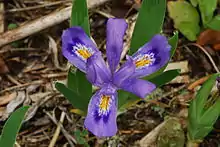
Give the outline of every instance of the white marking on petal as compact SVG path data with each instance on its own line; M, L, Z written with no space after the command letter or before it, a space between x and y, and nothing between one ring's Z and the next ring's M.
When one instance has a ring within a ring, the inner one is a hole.
M134 57L135 65L136 65L136 69L142 69L151 65L155 62L156 58L155 60L155 54L151 52L150 54L139 54L138 56Z
M94 54L94 50L91 48L79 43L75 43L77 44L73 46L73 50L72 51L80 58L84 61L86 62L87 59Z

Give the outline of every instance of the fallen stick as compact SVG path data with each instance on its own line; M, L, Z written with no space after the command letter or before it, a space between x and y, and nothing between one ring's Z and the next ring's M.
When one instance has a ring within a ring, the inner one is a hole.
M71 6L69 6L58 11L52 12L52 13L37 19L24 24L16 29L10 30L0 35L0 47L10 43L24 38L38 32L57 24L58 24L70 18L71 14ZM88 8L92 8L102 4L103 3L109 1L107 0L87 0L88 2Z

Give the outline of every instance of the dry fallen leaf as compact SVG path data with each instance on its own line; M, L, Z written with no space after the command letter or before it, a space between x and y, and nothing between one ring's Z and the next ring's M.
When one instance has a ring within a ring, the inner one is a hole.
M208 29L206 30L201 33L200 34L197 40L197 44L202 45L200 46L208 45L212 45L212 47L216 50L220 50L220 31L217 31Z
M17 94L18 93L14 92L10 94L7 94L3 96L0 97L0 106L5 105L15 98L16 98Z
M3 121L7 119L12 112L20 105L24 102L26 96L24 91L18 91L17 94L16 98L15 98L9 102L7 106L6 105L6 109L3 115L0 119L1 120Z

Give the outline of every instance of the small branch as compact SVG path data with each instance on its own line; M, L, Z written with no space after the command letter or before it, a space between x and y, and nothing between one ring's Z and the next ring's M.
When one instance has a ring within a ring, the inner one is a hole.
M20 8L11 9L6 11L7 12L18 12L32 10L46 7L58 5L69 2L71 2L71 0L63 0L65 1L60 1L48 3L40 5L30 7ZM0 13L4 13L4 11L0 11Z
M15 29L11 30L8 31L3 34L0 35L0 47L12 42L19 40L38 32L55 25L60 23L70 18L71 14L71 10L72 6L69 6L58 11L52 12L52 13L37 19L29 22ZM88 0L88 8L92 8L103 3L109 1L107 0Z
M63 112L62 112L59 123L58 124L57 128L51 141L48 147L54 147L55 143L56 143L57 139L59 136L61 128L61 126L63 123L65 117L65 113Z
M72 143L76 143L76 140L72 137L73 136L69 134L64 128L62 124L60 124L60 127L63 134L67 140L70 146L73 147L74 147L74 144ZM58 123L56 119L48 112L44 111L47 116L52 120L54 124L58 125Z
M4 14L1 14L0 12L0 33L4 32L5 25L4 27L5 24L4 21ZM0 2L0 11L4 11L4 3L2 2Z
M214 61L207 51L200 45L195 43L190 43L187 45L192 45L197 47L201 49L206 55L209 59L217 73L219 73L219 70Z

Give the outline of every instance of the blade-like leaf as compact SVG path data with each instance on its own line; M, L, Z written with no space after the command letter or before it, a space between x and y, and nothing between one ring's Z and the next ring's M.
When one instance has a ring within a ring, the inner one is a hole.
M87 1L85 0L73 0L73 4L71 17L70 26L81 26L87 34L89 37L90 35L90 30L89 19L88 14Z
M192 131L193 130L188 130L189 139L195 141L195 142L198 141L203 140L204 137L208 135L208 133L213 129L212 125L211 127L203 126L201 127L192 129L194 130Z
M71 90L78 94L79 95L83 98L88 99L92 96L92 86L87 79L84 73L78 70L76 71L74 71L70 69L68 75L67 87Z
M89 82L86 77L84 73L78 70L76 72L77 81L79 82L77 82L78 86L77 84L78 90L78 94L87 102L89 101L92 95L92 84L90 83Z
M217 100L215 104L214 105L209 107L206 111L205 106L209 95L212 89L213 85L215 85L216 81L216 78L220 75L218 74L214 74L204 83L198 92L196 96L192 101L190 104L188 116L188 134L191 140L202 140L212 129L213 125L217 119L220 114L220 108L219 110L220 104L220 100Z
M122 105L124 105L127 101L129 97L130 93L122 90L119 90L118 93L118 109L120 109Z
M0 139L0 146L9 147L14 147L15 141L16 141L17 133L19 132L22 122L24 118L25 114L27 111L29 107L28 106L24 106L24 107L18 109L14 112L12 114L9 118L5 124L3 129L2 132Z
M170 58L172 58L175 53L178 43L178 32L177 31L173 33L175 34L170 38L169 37L168 43L169 41L169 45L171 45Z
M56 89L60 91L65 97L66 98L67 98L74 107L81 110L82 111L86 113L87 111L87 109L89 101L86 99L84 99L68 88L62 83L56 82L55 85Z
M156 34L160 33L164 19L166 7L166 0L143 0L142 3L135 26L134 31L132 37L130 49L129 53L130 55L137 51L137 50L147 42Z
M216 78L220 75L219 74L215 74L211 76L202 86L198 92L195 98L192 103L193 104L190 104L191 109L188 110L190 110L189 115L190 117L192 114L194 119L195 117L197 121L201 116L207 99L215 82L216 82Z
M216 121L220 115L220 99L218 99L215 103L214 105L210 106L210 108L204 112L205 113L201 116L200 121L201 123L207 126L213 126Z
M78 81L76 75L76 71L74 71L71 67L68 72L67 85L68 88L76 93L78 93Z
M77 94L81 97L80 98L84 100L79 100L79 101L87 103L87 104L82 104L80 105L86 106L88 105L88 102L90 98L92 95L92 86L86 78L85 74L78 70L75 73L69 72L68 79L68 87L72 90L76 92L77 90ZM89 17L88 14L87 1L85 0L73 0L73 4L71 18L71 26L78 26L82 27L89 37L90 35Z

